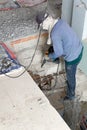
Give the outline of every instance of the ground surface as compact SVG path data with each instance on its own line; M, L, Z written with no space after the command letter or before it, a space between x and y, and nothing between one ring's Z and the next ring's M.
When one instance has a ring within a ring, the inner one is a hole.
M7 6L0 4L1 9L2 7L7 8L14 7L14 9L5 11L0 11L0 40L2 41L6 41L11 40L25 36L36 33L37 31L37 24L35 19L37 14L42 11L46 11L46 8L50 14L54 14L57 15L57 4L60 4L61 2L61 0L57 1L58 0L52 1L53 0L48 0L48 4L47 2L45 2L36 6L30 7L25 7L17 8L17 6L10 0L6 0L9 2L5 5ZM7 1L2 1L5 2Z
M22 37L33 34L37 32L37 27L38 27L36 22L35 20L37 12L40 10L40 6L38 9L37 7L35 8L31 7L33 8L18 8L13 10L7 11L0 11L0 40L2 41L6 41L11 40ZM43 10L44 7L43 6L45 6L43 3L42 7Z

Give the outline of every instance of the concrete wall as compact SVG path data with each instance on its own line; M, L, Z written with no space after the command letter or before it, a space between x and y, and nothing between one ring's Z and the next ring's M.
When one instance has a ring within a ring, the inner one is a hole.
M74 0L73 14L72 19L72 27L76 32L78 36L81 40L83 40L87 38L87 0L83 0L81 3L81 0L75 0L77 1Z
M73 4L74 0L63 0L62 3L62 19L64 19L70 26L71 24L72 18Z
M80 40L83 40L87 38L87 28L86 30L87 26L87 0L63 0L62 7L62 19L63 19L70 25L71 25L74 30L77 34Z
M83 56L81 61L79 65L79 67L82 71L83 72L87 75L87 40L84 40L83 43L84 48L83 52Z

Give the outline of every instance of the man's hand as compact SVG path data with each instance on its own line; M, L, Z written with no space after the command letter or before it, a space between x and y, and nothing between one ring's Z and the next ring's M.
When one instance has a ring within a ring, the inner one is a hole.
M56 57L55 53L51 53L48 55L51 60L56 63L59 63L59 59L60 58Z

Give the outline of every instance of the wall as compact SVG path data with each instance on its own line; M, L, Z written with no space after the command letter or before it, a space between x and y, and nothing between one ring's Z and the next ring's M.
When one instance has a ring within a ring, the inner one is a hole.
M78 36L80 39L81 40L83 40L87 38L87 28L86 30L87 26L87 0L83 0L81 3L81 0L77 0L77 1L74 0L73 14L72 19L72 27L76 32Z
M87 40L84 40L83 43L84 48L83 55L82 59L79 65L79 67L87 76L87 57L86 59L87 55Z
M62 19L65 19L63 20L67 21L67 23L71 25L72 17L73 4L74 0L63 0L62 3Z
M87 0L63 0L62 7L62 19L63 19L70 25L71 25L74 30L77 34L80 40L83 40L87 38L87 28L86 30L87 24Z

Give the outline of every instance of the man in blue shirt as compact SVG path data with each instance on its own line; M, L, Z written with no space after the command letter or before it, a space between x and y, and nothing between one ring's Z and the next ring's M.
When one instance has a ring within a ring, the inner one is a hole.
M76 80L76 72L77 66L80 61L82 57L82 53L83 49L82 44L79 40L75 33L72 29L66 22L61 19L59 19L57 23L56 23L52 29L51 34L51 39L53 44L54 52L55 53L49 54L50 59L54 59L58 57L63 56L65 61L65 67L67 79L67 93L65 99L69 99L71 100L75 98L75 94Z
M43 22L42 25L43 29L48 30L49 34L49 38L47 42L48 44L52 43L54 51L53 53L49 54L49 56L52 60L56 60L55 59L62 56L64 58L65 62L65 67L67 79L67 92L65 97L64 100L69 99L71 100L75 98L75 94L76 80L76 74L77 66L79 63L82 57L83 48L82 44L76 34L73 30L64 20L60 19L53 19L52 16L48 16Z

